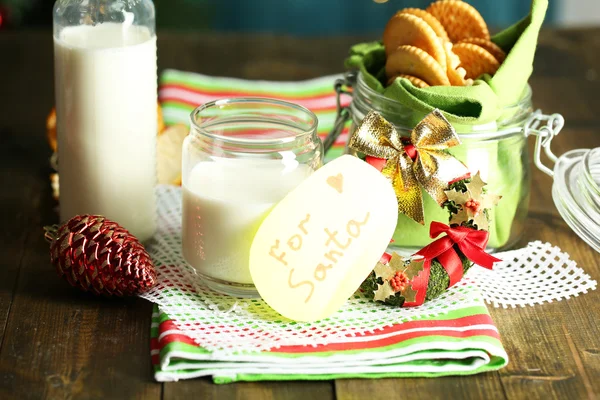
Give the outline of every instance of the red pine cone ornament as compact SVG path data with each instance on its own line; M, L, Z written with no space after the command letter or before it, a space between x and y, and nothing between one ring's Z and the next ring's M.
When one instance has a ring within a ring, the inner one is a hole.
M51 262L56 268L59 275L64 277L70 284L86 291L90 290L97 294L123 296L136 295L147 291L153 287L157 281L156 273L152 260L140 242L125 229L116 223L98 215L80 215L74 217L62 226L45 227L46 232L45 237L51 242L50 249Z

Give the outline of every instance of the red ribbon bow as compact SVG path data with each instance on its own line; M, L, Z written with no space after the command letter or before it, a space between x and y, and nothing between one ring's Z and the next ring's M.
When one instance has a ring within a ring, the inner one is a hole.
M469 260L478 265L491 270L493 267L493 263L501 260L486 253L485 249L489 236L489 232L461 226L451 227L439 222L433 221L430 226L430 238L435 238L444 232L447 236L443 236L414 254L424 257L424 269L412 282L412 287L417 293L415 302L406 302L403 306L416 306L424 303L426 293L429 280L431 261L437 259L449 275L450 280L449 287L457 283L463 277L463 268L461 259L453 247L456 244L460 250Z

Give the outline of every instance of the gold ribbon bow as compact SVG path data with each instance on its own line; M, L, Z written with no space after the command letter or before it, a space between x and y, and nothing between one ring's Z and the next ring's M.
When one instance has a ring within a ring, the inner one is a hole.
M403 143L402 138L393 125L375 111L369 112L349 139L349 147L370 156L385 159L386 163L381 171L392 183L397 197L399 212L424 225L424 213L421 186L441 206L447 199L445 191L452 180L467 175L469 171L464 164L445 151L449 148L460 144L460 140L453 128L439 110L436 109L429 114L412 130L409 143Z

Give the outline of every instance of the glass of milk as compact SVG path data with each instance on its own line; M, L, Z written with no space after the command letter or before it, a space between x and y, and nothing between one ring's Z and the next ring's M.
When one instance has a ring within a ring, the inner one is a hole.
M249 269L249 249L259 225L274 205L323 164L323 146L317 135L317 117L310 111L293 103L263 98L222 99L205 104L191 113L191 130L183 145L182 183L183 188L182 243L183 255L206 285L215 290L238 297L254 297L258 295L252 281Z
M60 184L60 219L64 221L78 214L100 214L119 223L142 241L149 239L156 229L156 203L154 189L156 182L157 88L157 65L154 5L151 0L57 0L54 9L54 42L58 153Z

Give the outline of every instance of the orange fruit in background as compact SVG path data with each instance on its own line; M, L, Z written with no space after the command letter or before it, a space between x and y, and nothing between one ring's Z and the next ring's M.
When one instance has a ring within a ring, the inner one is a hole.
M57 152L57 145L56 122L56 112L55 108L53 108L47 118L46 123L46 134L48 142L53 152Z

